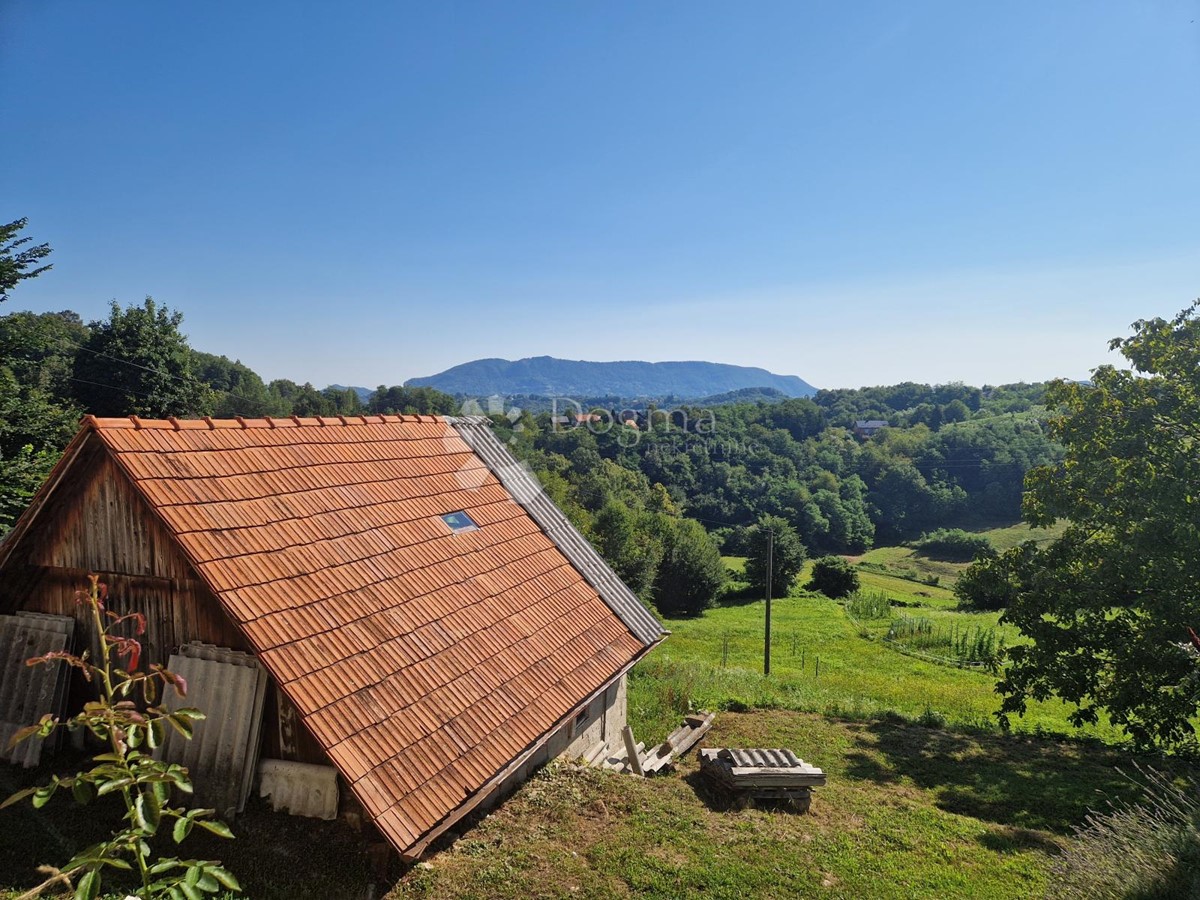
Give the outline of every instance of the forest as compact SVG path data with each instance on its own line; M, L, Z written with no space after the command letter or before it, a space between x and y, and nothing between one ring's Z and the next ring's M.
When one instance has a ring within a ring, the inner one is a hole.
M1054 462L1062 451L1046 434L1041 419L1044 384L988 387L905 385L820 391L812 398L764 397L741 403L736 395L711 408L640 401L636 410L620 411L621 403L580 405L596 414L575 426L545 409L536 413L513 408L492 417L513 451L535 471L548 491L640 596L666 614L700 611L713 603L726 577L719 554L745 555L763 517L796 534L806 552L861 553L875 544L915 539L935 528L1016 521L1020 515L1022 482L1029 468ZM16 312L0 317L0 529L6 529L20 513L87 412L102 416L299 416L395 413L457 414L472 403L427 387L380 386L363 402L355 391L278 379L267 382L242 362L191 347L181 329L183 315L149 299L125 308L114 302L106 319L85 323L76 312ZM854 433L857 420L883 420L889 425L867 440Z

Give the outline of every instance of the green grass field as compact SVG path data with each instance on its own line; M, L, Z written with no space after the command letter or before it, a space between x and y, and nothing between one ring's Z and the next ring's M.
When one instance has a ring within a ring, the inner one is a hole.
M669 620L670 637L629 675L629 717L638 738L652 746L695 709L721 710L707 746L788 747L829 774L806 816L775 809L735 809L699 774L693 753L673 774L644 780L560 764L543 771L494 811L456 830L421 867L394 870L386 898L682 897L755 898L828 896L839 898L1025 898L1046 892L1049 863L1090 808L1102 807L1106 798L1133 798L1137 789L1115 769L1132 762L1117 730L1106 724L1077 732L1068 722L1066 704L1038 703L1005 734L996 725L995 675L928 662L897 651L883 641L891 616L914 614L946 627L998 627L1011 644L1018 636L992 613L960 613L944 581L935 586L874 569L862 569L862 588L896 600L888 618L851 619L840 602L802 593L773 601L772 674L762 675L764 603L735 584L724 605L697 618ZM242 881L248 898L357 898L368 896L368 837L343 825L275 815L256 799L234 825L238 840L189 839L185 854L222 859ZM63 797L38 813L26 805L0 812L0 898L11 898L38 881L37 862L60 862L111 827L112 810L85 814ZM0 795L72 762L61 758L34 772L0 769ZM903 560L905 548L880 548L877 560ZM1002 540L1018 542L1029 529L1012 528ZM726 557L726 566L741 573L745 559Z
M917 581L937 578L940 586L952 588L960 573L968 564L931 559L918 554L914 548L903 546L886 546L873 549L851 559L857 563L864 564L867 568L860 569L860 574L881 567L897 577ZM1024 523L989 529L977 532L987 537L999 553L1028 540L1041 544L1054 539L1062 533L1067 523L1061 522L1048 529L1035 529Z
M693 753L675 773L650 780L558 765L546 770L455 844L433 858L428 868L411 871L387 896L388 900L411 898L647 897L776 898L1023 898L1041 896L1046 889L1048 863L1070 829L1101 796L1130 796L1129 784L1113 768L1126 760L1110 749L994 735L962 735L912 724L847 722L800 712L721 713L705 742L710 746L788 747L827 772L829 784L818 790L806 816L771 808L736 810L699 774Z
M818 596L793 597L772 601L772 675L763 676L765 602L755 601L713 609L700 618L669 620L666 626L673 632L660 649L631 673L630 718L647 742L659 740L688 708L756 708L803 710L861 719L892 713L911 719L943 720L952 725L995 730L999 699L994 690L996 677L985 671L967 671L904 655L881 641L888 628L885 620L853 622L839 603ZM1055 701L1032 705L1025 717L1012 720L1016 732L1045 731L1116 741L1121 736L1108 724L1076 730L1068 722L1069 705ZM932 618L941 626L996 627L996 613L961 613L951 610L952 596L943 589L929 589L930 597L919 597L920 586L894 579L914 591L904 596L930 603L926 609L900 611ZM1000 628L1009 645L1018 638L1014 630ZM870 579L873 585L888 584L885 579ZM871 638L859 635L862 627Z

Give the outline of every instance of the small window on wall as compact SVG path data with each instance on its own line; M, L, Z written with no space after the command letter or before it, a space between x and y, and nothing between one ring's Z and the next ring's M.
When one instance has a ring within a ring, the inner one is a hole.
M469 516L465 511L459 511L442 515L441 518L454 533L460 533L478 530L478 526Z
M569 735L572 739L577 736L585 730L588 720L588 709L586 708L579 713L573 718L569 731Z

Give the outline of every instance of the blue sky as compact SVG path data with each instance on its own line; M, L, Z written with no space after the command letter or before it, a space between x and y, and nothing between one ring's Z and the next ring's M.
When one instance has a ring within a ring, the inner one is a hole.
M265 377L368 385L396 383L475 358L702 359L761 366L830 387L912 381L985 383L1085 376L1135 318L1172 315L1200 294L1200 5L1195 2L838 3L568 2L393 3L215 2L201 4L0 0L0 103L6 126L0 181L0 219L29 218L27 233L54 246L54 271L22 285L0 311L74 309L89 319L149 295L183 312L193 347L241 359Z

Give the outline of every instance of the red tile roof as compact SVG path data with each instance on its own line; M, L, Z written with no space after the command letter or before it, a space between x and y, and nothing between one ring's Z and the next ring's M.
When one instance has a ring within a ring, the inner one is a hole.
M163 421L85 418L172 532L196 568L237 623L381 830L402 853L422 844L435 829L645 651L649 643L636 635L459 435L449 420L429 416L374 416L353 418ZM479 528L455 534L440 516L465 510Z

